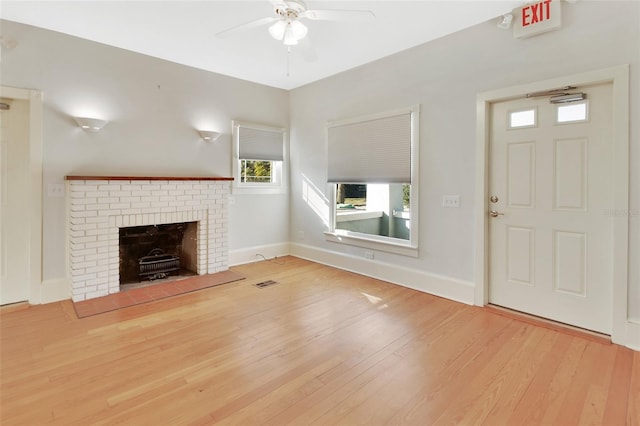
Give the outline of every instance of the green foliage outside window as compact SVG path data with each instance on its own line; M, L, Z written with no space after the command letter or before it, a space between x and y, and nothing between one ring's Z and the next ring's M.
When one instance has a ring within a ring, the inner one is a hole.
M268 183L272 182L272 177L271 173L272 165L272 161L241 160L241 168L242 166L241 179L242 182L249 182Z
M410 208L410 185L406 184L404 184L403 187L403 204L406 209Z

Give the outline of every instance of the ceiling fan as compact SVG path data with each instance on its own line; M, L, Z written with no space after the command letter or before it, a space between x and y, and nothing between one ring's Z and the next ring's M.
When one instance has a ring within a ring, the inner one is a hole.
M375 14L370 10L308 10L306 4L301 0L273 0L274 10L275 16L262 18L229 28L216 34L217 37L223 38L242 31L271 24L269 27L269 34L275 39L281 41L287 46L293 46L306 37L308 30L306 26L300 21L304 19L336 21L374 18Z

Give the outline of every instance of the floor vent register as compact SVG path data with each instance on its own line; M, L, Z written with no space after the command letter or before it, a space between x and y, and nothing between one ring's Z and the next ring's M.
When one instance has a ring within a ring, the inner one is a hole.
M277 282L272 280L267 280L269 281L266 281L254 284L255 286L259 288L263 288L278 284Z

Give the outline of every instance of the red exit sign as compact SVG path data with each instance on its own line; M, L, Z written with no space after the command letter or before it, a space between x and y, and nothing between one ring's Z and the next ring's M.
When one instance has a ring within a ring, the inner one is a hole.
M529 37L559 28L561 25L561 4L560 0L543 0L535 2L531 2L522 7L517 11L518 15L514 27L514 37L521 38Z

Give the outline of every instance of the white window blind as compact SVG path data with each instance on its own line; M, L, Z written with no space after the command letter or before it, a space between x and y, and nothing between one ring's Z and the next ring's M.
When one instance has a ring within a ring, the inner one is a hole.
M239 160L246 160L283 161L283 133L279 131L272 131L248 127L239 125L238 128Z
M328 125L328 181L338 183L411 183L411 111L400 114L340 125Z

